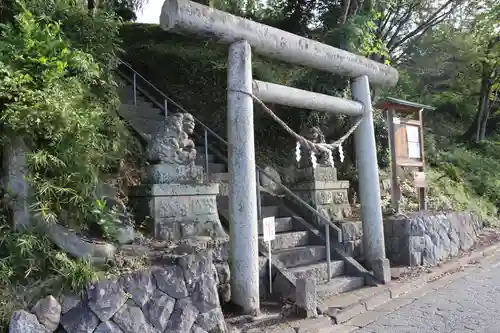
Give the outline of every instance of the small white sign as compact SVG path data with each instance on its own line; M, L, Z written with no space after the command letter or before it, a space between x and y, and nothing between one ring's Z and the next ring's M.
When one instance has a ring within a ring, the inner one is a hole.
M275 238L275 217L274 216L270 217L263 218L263 237L264 241L268 242L274 240Z
M417 159L421 157L420 150L420 144L417 142L408 142L408 157Z
M406 126L407 136L408 143L409 142L414 142L418 143L420 142L419 127L415 126Z
M396 124L400 124L400 118L396 117L393 118L393 123Z

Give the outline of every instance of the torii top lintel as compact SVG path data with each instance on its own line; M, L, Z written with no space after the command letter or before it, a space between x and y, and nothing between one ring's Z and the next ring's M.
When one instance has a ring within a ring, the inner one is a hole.
M331 46L278 29L246 19L187 0L166 0L163 5L160 20L161 27L165 30L181 34L194 34L205 37L216 38L225 43L233 43L244 39L251 45L253 50L259 54L287 62L302 65L348 77L354 78L366 75L371 83L380 86L395 86L398 80L398 72L394 68Z

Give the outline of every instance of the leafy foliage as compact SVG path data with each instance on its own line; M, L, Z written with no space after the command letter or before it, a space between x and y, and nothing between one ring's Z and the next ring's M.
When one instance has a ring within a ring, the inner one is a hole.
M33 193L32 208L42 222L48 223L57 221L83 231L96 224L104 237L113 238L113 218L94 194L97 183L106 174L116 173L122 164L130 139L116 112L119 104L113 70L116 66L120 43L118 33L122 20L102 9L90 17L83 2L68 0L27 0L11 3L9 16L2 16L3 23L0 27L0 142L6 147L12 137L22 138L30 152L27 156L29 182ZM10 222L10 203L9 189L0 189L0 288L3 292L0 298L0 329L5 328L12 310L26 307L30 302L48 292L55 294L71 290L78 293L89 281L98 278L96 269L87 261L73 260L55 247L48 238L34 230L12 230Z
M109 49L99 48L95 40L85 40L92 34L80 25L82 30L80 43L72 43L70 37L63 32L62 24L47 17L35 16L23 6L14 23L1 26L2 38L0 42L0 119L5 129L2 134L20 135L32 152L28 157L29 177L35 196L33 207L47 223L56 221L62 212L72 213L66 222L74 227L84 228L93 203L93 192L101 173L114 167L124 152L124 127L116 115L117 102L116 87L108 68L95 61L94 56L108 55ZM110 31L108 23L108 30L99 32L110 34L113 39L118 27Z
M81 292L89 282L98 279L97 270L87 261L76 261L70 258L66 254L55 248L51 241L45 236L33 230L20 232L14 231L5 221L0 224L0 287L2 291L0 298L0 332L6 332L12 311L23 308L48 292L58 295L67 292Z
M63 283L60 287L64 290L79 291L89 282L97 278L96 272L89 262L85 261L75 261L71 259L65 254L55 248L51 241L46 237L34 231L22 232L18 232L11 230L9 226L2 224L0 230L0 285L5 286L18 283L19 281L32 282L47 278L50 275L59 277Z
M96 222L102 232L104 238L112 240L116 239L117 227L118 223L120 223L118 216L115 209L108 210L107 203L105 199L97 199L94 201L94 205L91 211Z

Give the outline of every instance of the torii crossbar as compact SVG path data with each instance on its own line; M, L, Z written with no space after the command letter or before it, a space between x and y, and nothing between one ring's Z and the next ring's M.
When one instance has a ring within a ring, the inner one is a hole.
M180 34L194 34L202 37L215 38L229 45L228 92L228 127L230 183L229 188L229 205L231 237L231 264L232 300L247 313L258 313L259 307L258 228L254 141L253 95L264 101L315 110L347 114L352 116L363 115L363 119L355 132L355 140L360 189L361 214L363 229L363 245L365 258L371 265L375 275L383 280L390 272L385 252L378 169L369 82L382 86L394 86L398 80L398 73L394 68L322 43L261 24L187 0L165 0L160 17L160 24L163 29ZM251 49L260 54L287 62L302 65L352 78L352 101L259 81L253 81L251 55Z

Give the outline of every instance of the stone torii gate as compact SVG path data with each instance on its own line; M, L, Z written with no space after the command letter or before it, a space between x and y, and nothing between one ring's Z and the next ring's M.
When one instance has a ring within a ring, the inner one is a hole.
M202 37L215 38L229 45L228 96L229 183L229 200L231 231L232 299L248 313L258 313L259 307L258 229L254 141L253 100L252 93L263 102L281 103L289 106L364 117L355 132L355 142L360 185L359 189L363 230L363 244L365 257L370 264L376 277L386 281L389 271L389 264L385 252L378 169L369 82L382 86L394 86L398 80L398 72L393 68L333 47L193 2L185 0L166 0L163 6L160 18L160 25L165 30L181 34L194 34ZM352 78L352 101L265 82L253 81L252 72L251 49L260 54L287 62L302 65Z

